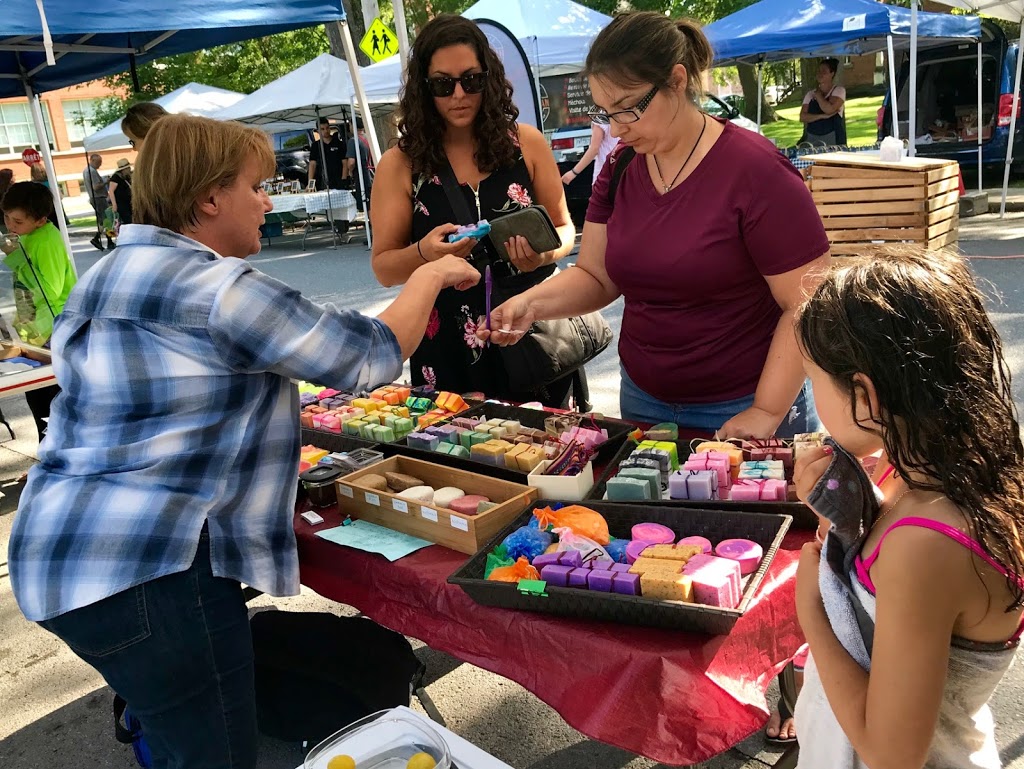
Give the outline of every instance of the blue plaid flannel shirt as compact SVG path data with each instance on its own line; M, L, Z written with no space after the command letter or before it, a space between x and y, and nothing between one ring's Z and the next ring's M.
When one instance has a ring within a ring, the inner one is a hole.
M39 463L32 469L12 528L8 564L16 598L27 619L39 621L74 610L145 582L190 568L204 523L208 523L213 574L245 583L275 596L298 593L298 560L292 523L300 445L297 389L290 379L313 380L344 390L394 381L403 369L400 349L394 334L380 321L304 299L299 292L234 258L224 258L182 235L151 226L129 225L122 229L118 248L99 262L77 284L56 324L53 339L55 373L62 392L55 400Z

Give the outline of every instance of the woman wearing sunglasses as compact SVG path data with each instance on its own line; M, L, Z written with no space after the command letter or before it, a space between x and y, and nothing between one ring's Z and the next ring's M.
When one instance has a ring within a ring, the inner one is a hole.
M812 200L795 168L763 137L701 111L702 75L712 62L712 49L697 23L675 22L658 13L639 12L619 16L596 37L586 63L595 106L591 119L608 124L621 143L596 180L586 219L577 267L501 305L492 315L493 334L480 333L501 345L517 342L521 331L535 321L594 311L624 296L624 312L619 341L621 365L620 407L623 418L650 423L673 421L692 431L718 432L721 437L765 437L806 431L817 424L793 331L793 315L813 275L829 263L829 243ZM612 196L609 186L617 169L617 185Z
M386 286L402 285L418 267L452 253L478 264L487 256L474 251L477 240L446 241L462 222L453 209L442 182L449 168L455 175L450 190L464 198L474 220L492 220L538 203L546 208L560 236L561 245L553 251L537 254L522 236L505 243L512 261L490 260L495 293L506 297L540 284L556 272L554 262L571 252L575 236L557 166L542 134L535 128L515 123L518 114L502 64L475 23L457 16L442 15L429 22L419 34L412 49L400 105L399 143L384 154L377 168L371 203L371 218L374 231L372 266L379 281ZM438 298L423 340L410 362L413 383L458 392L478 391L493 397L519 401L539 400L555 407L567 402L574 385L570 374L535 392L512 392L499 348L486 346L475 333L486 317L485 284L465 292L443 291ZM584 392L576 392L577 403L587 400ZM579 390L585 390L580 371Z

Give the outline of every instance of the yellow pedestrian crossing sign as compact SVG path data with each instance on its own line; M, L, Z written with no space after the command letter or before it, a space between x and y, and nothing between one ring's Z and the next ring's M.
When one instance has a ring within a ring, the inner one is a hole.
M359 45L360 49L375 63L398 53L398 46L395 34L378 17L373 21Z

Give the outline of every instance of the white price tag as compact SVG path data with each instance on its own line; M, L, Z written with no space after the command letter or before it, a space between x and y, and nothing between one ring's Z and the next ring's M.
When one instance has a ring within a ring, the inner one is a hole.
M380 507L380 499L379 495L367 492L365 494L365 499L366 503L376 506Z
M341 495L349 498L354 500L354 495L353 490L351 487L341 484L338 485L339 492Z
M408 505L406 501L397 499L393 499L392 503L394 510L403 513L408 514L409 510Z
M421 513L422 517L433 522L438 522L438 515L437 511L426 507L421 507Z
M468 532L469 527L467 520L453 514L450 518L451 526L462 531Z

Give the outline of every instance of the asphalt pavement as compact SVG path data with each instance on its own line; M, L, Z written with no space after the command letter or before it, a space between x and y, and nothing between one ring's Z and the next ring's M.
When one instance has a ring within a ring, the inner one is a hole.
M22 619L12 595L6 567L6 547L21 485L15 480L35 461L35 429L22 397L0 402L18 437L0 444L0 552L0 769L129 769L135 765L130 750L114 741L110 708L111 694L101 678L46 632ZM515 683L422 647L417 652L428 664L429 694L454 731L518 769L645 769L662 765L588 739L565 724L553 710ZM250 261L261 270L297 288L312 299L374 314L385 308L397 291L380 287L374 280L365 243L330 249L330 237L319 237L303 252L295 235L276 240ZM1018 408L1024 399L1024 214L1014 213L1001 222L994 214L961 221L961 246L979 277L985 280L995 295L990 308L1001 332L1012 372L1020 374L1013 386ZM1018 664L1009 673L993 700L999 746L1006 766L1024 768L1024 677ZM612 348L587 367L596 410L617 416L618 356ZM778 756L757 735L704 765L708 769L757 769L773 765ZM259 598L250 605L293 610L345 612L349 610L304 590L302 595L291 599ZM299 746L263 739L259 769L291 769L301 763ZM88 245L85 235L73 238L79 271L84 271L102 256ZM616 333L621 322L621 301L604 311Z

